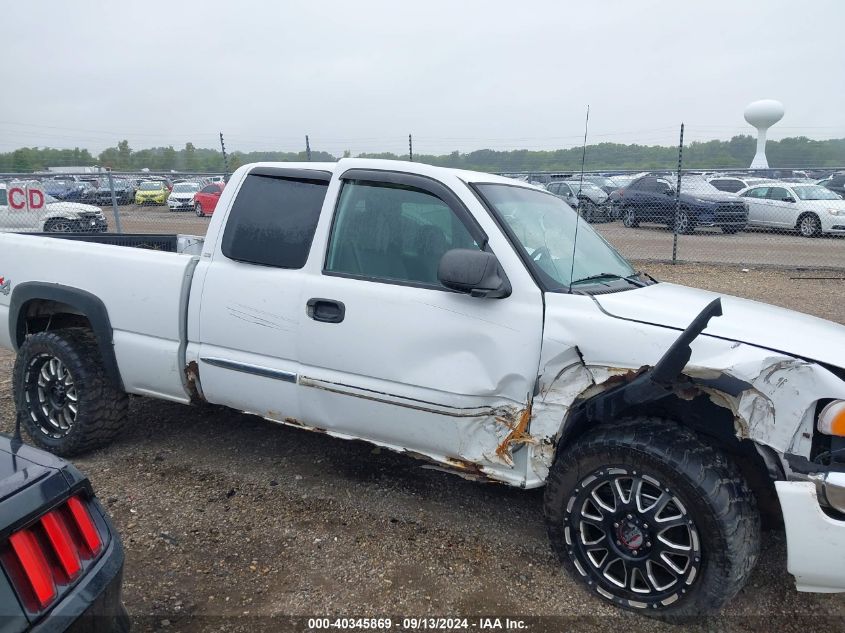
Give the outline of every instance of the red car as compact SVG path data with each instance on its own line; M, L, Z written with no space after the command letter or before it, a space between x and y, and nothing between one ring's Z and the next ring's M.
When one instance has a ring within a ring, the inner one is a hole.
M226 183L218 182L207 185L194 195L195 212L198 217L203 217L212 215Z

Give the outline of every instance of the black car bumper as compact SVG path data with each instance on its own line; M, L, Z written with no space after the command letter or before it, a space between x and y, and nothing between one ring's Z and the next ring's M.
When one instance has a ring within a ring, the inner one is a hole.
M105 552L84 578L53 608L32 627L31 631L39 633L67 632L72 633L124 633L130 630L130 619L121 600L124 550L115 530L105 513L100 511L108 527L111 538Z

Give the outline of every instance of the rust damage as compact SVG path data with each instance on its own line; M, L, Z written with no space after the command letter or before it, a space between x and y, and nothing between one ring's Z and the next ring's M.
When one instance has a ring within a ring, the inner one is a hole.
M530 403L527 408L518 413L516 424L514 424L502 417L495 418L509 427L510 432L496 449L496 455L512 465L511 446L529 443L536 443L536 439L527 432L528 427L532 414L532 407Z
M198 364L196 361L190 361L185 369L185 387L190 399L191 404L198 404L205 403L206 400L202 393L200 386L200 380Z
M480 465L463 459L446 456L442 462L425 454L410 450L396 451L400 452L414 459L425 462L424 468L455 474L471 481L486 483L503 483L492 478L488 473L486 473Z

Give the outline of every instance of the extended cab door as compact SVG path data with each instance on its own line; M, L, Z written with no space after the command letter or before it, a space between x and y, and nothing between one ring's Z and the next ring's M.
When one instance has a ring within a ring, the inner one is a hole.
M297 390L299 327L306 311L300 302L303 279L301 270L307 259L331 175L324 171L257 166L246 175L223 222L222 234L215 245L211 262L202 262L195 277L204 279L200 296L198 340L199 374L204 397L209 401L277 420L296 419L300 414Z
M505 238L466 185L455 176L443 182L420 175L387 171L350 169L331 185L337 196L336 207L324 210L298 308L307 317L301 320L299 343L302 413L307 424L347 436L363 438L426 455L460 469L471 469L470 461L519 482L519 462L528 453L507 442L521 421L529 420L526 412L537 378L542 333L543 297ZM513 288L510 296L500 299L478 298L448 290L438 282L437 270L442 254L454 248L489 250L496 255Z

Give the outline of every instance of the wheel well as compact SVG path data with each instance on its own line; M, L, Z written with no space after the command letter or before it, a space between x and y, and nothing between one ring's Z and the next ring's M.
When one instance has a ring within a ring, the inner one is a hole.
M624 413L626 418L639 416L658 417L670 423L687 427L697 434L703 441L723 451L735 462L756 498L764 527L775 528L782 526L782 515L773 480L785 477L774 459L764 459L763 454L772 452L766 447L760 447L749 439L739 439L736 434L732 410L717 404L707 395L701 392L690 398L687 390L683 395L672 394L657 401L646 403L633 407ZM597 425L580 412L567 422L557 448L559 453Z
M96 339L105 369L108 375L121 390L123 385L114 351L112 329L105 306L99 298L89 292L66 286L36 282L24 282L17 286L12 295L9 308L9 326L12 342L16 350L22 345L28 335L43 331L53 331L71 327L83 327L91 330Z
M22 306L19 318L19 324L16 334L16 342L19 347L27 335L45 331L51 331L73 327L81 327L93 330L91 323L87 316L78 312L76 308L68 304L57 301L47 300L31 300ZM22 322L23 328L19 327Z
M799 228L800 222L801 224L802 219L808 216L815 216L818 220L818 215L815 213L811 211L803 211L798 217L795 227L796 229Z

